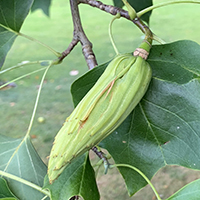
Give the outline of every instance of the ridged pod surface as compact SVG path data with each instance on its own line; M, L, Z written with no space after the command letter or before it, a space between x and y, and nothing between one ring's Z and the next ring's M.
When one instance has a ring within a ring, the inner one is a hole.
M56 136L50 155L48 167L48 173L50 184L61 174L64 169L73 159L82 154L96 145L116 129L125 119L136 106L145 94L151 79L152 73L151 68L145 60L139 56L136 57L131 54L119 54L111 61L104 72L95 84L80 102L71 114L66 120L62 127Z

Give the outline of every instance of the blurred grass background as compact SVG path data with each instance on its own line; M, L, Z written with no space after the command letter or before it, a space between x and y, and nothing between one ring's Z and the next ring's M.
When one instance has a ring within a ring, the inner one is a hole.
M73 105L70 93L70 86L73 81L87 71L88 69L83 57L80 43L61 64L51 68L46 77L38 107L36 117L31 132L32 140L35 147L46 164L47 159L54 137L67 117L73 109ZM33 109L38 88L43 71L29 76L16 82L17 87L7 90L0 90L0 134L18 138L24 136L27 130ZM73 30L69 2L64 0L53 1L50 13L50 18L47 17L39 10L29 14L22 27L21 32L37 39L50 46L59 52L64 51L68 46L72 38ZM162 8L156 9L153 13L150 20L150 26L153 32L167 42L171 42L183 39L189 39L195 41L200 44L199 33L199 16L200 6L193 4L181 4L177 5L172 5ZM103 63L111 59L115 54L108 36L108 25L112 16L97 9L84 5L80 5L80 12L83 26L86 33L93 44L93 48L99 64ZM163 198L165 198L190 181L199 177L199 172L194 171L179 167L166 167L159 171L153 179L153 182ZM147 186L131 198L127 194L123 180L116 170L110 170L109 174L105 176L101 174L98 180L102 200L111 199L138 199L144 200L155 199L151 189ZM5 69L24 61L47 60L56 58L53 54L43 47L22 37L18 37L8 55L3 68ZM113 27L114 38L120 52L130 52L134 50L143 39L143 35L138 28L128 21L124 19L116 20ZM20 68L0 76L0 80L8 81L35 70L42 67L38 65L33 65ZM69 75L72 70L78 70L79 74L74 76ZM45 119L44 123L39 123L36 119L41 116ZM112 4L111 0L104 0L104 3ZM155 0L154 3L165 2L162 0Z

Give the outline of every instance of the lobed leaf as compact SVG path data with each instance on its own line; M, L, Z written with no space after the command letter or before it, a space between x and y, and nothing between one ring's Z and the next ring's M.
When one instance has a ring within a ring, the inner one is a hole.
M1 0L0 3L0 69L3 64L6 56L12 45L25 19L29 12L31 6L33 2L33 0Z
M0 169L6 172L19 177L36 184L36 185L41 186L43 185L43 181L47 171L46 167L35 150L29 138L26 138L25 140L9 138L5 136L0 135ZM40 199L44 197L43 194L28 186L14 180L4 177L7 181L10 189L19 199L30 200Z
M199 99L200 97L200 85L199 80L195 80L183 85L179 85L175 83L169 83L158 80L153 80L148 91L144 98L122 125L111 135L102 142L102 146L107 149L117 163L126 163L134 166L141 170L150 180L161 167L168 165L177 165L200 170L200 150L199 146L200 138L200 117ZM127 185L130 195L132 195L146 184L142 177L141 177L136 173L126 169L119 169L123 176Z

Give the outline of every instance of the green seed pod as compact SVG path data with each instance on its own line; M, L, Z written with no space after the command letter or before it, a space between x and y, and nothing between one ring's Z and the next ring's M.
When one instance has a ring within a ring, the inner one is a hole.
M80 102L65 122L55 138L54 144L51 151L48 167L48 174L50 182L51 183L59 176L67 165L76 157L83 154L101 141L116 129L125 119L140 101L147 90L152 74L150 66L142 57L138 56L136 57L130 54L119 54L112 60L104 72L96 83Z

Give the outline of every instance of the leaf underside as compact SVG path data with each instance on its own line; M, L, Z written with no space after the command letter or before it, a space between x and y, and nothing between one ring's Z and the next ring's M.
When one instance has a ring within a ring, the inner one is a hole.
M31 182L39 186L43 186L43 181L47 171L46 167L35 150L29 138L26 138L22 143L22 140L18 139L9 138L5 136L0 135L0 170L1 170L16 176ZM10 189L19 199L30 200L40 199L44 197L44 195L32 188L21 183L8 178L4 177L7 181Z
M0 3L0 70L4 62L5 58L13 43L17 36L18 31L19 32L22 25L29 12L31 6L33 2L33 0L1 0Z

